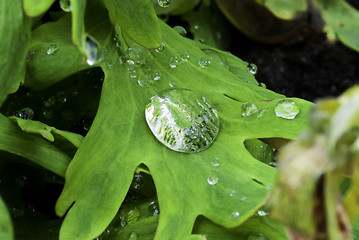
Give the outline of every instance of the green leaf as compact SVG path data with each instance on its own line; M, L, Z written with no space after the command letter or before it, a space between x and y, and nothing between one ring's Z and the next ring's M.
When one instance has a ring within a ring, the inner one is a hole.
M332 40L338 39L345 45L359 52L359 41L358 37L359 31L359 11L349 5L346 1L336 0L315 0L314 3L321 13L324 20L326 24L324 29L327 33L328 38Z
M103 0L108 10L113 23L120 25L123 31L132 39L137 43L147 48L156 48L160 46L162 38L159 22L150 0L134 0L130 1L126 0Z
M4 0L0 2L0 34L1 38L0 49L0 91L0 107L9 93L14 93L18 88L20 83L24 82L25 70L25 60L27 41L29 36L30 26L28 19L24 15L22 9L22 0Z
M70 15L67 15L56 22L49 22L41 26L32 32L32 37L29 46L28 60L26 72L27 72L25 86L35 89L41 89L49 86L79 71L89 68L90 66L86 64L81 54L72 43L71 36L71 19Z
M11 120L15 121L24 132L30 133L34 133L39 134L44 138L51 142L55 140L54 134L61 136L66 139L74 145L74 146L79 147L83 139L83 136L73 133L66 131L59 130L53 127L51 127L45 124L38 121L27 120L16 117L10 117Z
M260 2L270 10L276 17L287 20L290 20L295 18L299 12L305 12L307 9L307 2L304 0L291 1L283 0L267 0L263 1L261 0L257 0L257 2Z
M56 213L61 216L67 213L60 232L60 239L92 239L99 235L113 219L125 197L137 166L143 164L147 166L152 175L157 191L161 213L155 239L182 239L190 235L197 216L202 215L225 227L235 227L247 219L264 203L269 189L274 183L276 171L252 157L243 144L245 139L278 137L291 139L296 137L307 125L307 117L312 104L301 99L292 99L300 106L301 113L293 120L283 119L276 116L274 110L276 104L285 97L250 83L254 79L244 62L237 60L237 74L233 74L227 67L214 60L206 67L200 67L199 61L209 58L194 41L184 38L162 22L161 27L165 37L164 42L166 48L161 52L142 50L141 55L146 55L146 61L137 67L136 77L131 78L133 65L121 63L114 46L109 44L106 57L113 62L111 66L103 65L105 76L100 104L97 115L92 126L67 170L65 187L56 205ZM207 150L193 154L187 154L176 152L167 148L156 139L146 124L144 113L150 98L161 91L170 88L170 84L180 88L184 88L203 93L208 101L219 113L221 129L215 142ZM256 104L259 110L266 110L262 116L243 117L240 108L246 100ZM138 83L145 79L147 69L155 69L160 71L160 79L149 83L150 87L141 87ZM179 62L176 68L170 67L171 58L180 56L185 52L190 54L189 60ZM213 185L208 184L209 177L218 178L218 183ZM213 158L218 158L220 164L216 167L211 164ZM212 47L199 45L207 49Z
M46 12L51 6L55 1L56 0L23 0L24 10L28 16L33 17L38 16Z
M15 125L11 120L0 114L0 150L6 151L23 157L61 176L65 175L66 168L70 161L70 157L46 140L39 136L37 136L23 132L20 128Z
M9 213L8 214L7 208L0 195L0 239L12 240L14 237L13 229Z
M72 39L74 44L79 47L80 51L84 53L85 52L84 48L85 48L86 41L85 26L85 18L86 0L70 0L71 7L72 23Z

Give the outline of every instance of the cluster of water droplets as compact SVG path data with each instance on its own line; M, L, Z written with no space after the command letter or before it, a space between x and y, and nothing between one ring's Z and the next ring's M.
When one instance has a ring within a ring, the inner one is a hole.
M217 112L202 94L186 89L170 89L161 92L151 98L146 108L145 115L148 126L156 138L167 147L175 151L187 153L194 153L202 151L206 149L213 143L217 136L220 124Z

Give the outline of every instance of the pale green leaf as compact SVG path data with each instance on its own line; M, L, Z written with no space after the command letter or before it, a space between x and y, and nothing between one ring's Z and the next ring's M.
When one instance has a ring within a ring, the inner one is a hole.
M266 1L261 1L264 6L268 8L276 17L287 20L290 20L296 17L298 13L307 11L307 1L305 0L287 1L289 0L264 0Z
M38 16L46 12L51 6L55 1L56 0L23 0L24 10L28 16L33 17Z
M165 47L162 52L151 51L146 57L146 62L138 66L137 79L131 78L128 69L131 65L122 63L113 45L109 45L106 58L113 62L111 66L104 64L105 79L98 113L90 130L76 154L67 171L65 187L56 205L56 213L61 216L67 213L60 232L60 239L91 239L101 234L116 214L125 197L132 180L134 171L141 164L147 165L156 186L161 213L155 239L182 239L190 235L197 216L202 215L225 227L234 227L239 225L250 217L264 202L270 188L274 183L276 170L264 164L252 157L243 144L246 139L275 137L293 139L307 126L307 117L312 104L301 99L293 99L300 108L300 114L292 120L276 117L274 110L276 104L285 97L251 83L254 79L244 62L238 60L236 75L214 59L207 67L201 67L198 61L209 56L192 41L183 37L163 23L161 23ZM171 82L177 87L202 92L219 114L221 129L215 142L207 150L193 154L179 153L169 149L156 140L146 123L144 115L146 105L151 97L163 90L170 88ZM150 87L142 87L137 83L148 69L158 69L162 75L160 81L153 81ZM245 101L253 102L261 110L266 110L262 116L243 117L240 109ZM187 61L180 61L175 69L170 67L170 59L176 56L180 58L185 50L190 56ZM207 184L210 176L218 178L218 183L214 185ZM221 164L215 168L210 162L217 157ZM237 193L233 196L229 195L233 191ZM201 45L208 50L209 46Z

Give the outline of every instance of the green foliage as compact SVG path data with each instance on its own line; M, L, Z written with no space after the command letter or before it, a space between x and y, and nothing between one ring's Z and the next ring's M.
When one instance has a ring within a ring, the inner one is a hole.
M0 34L1 38L0 49L0 91L0 106L3 103L9 93L15 92L18 88L20 83L24 82L25 70L25 63L26 47L30 29L29 21L23 13L21 0L17 0L13 1L1 1L0 6L0 14L1 18L0 25Z
M28 16L33 17L38 16L46 12L51 6L55 1L56 0L24 0L23 2L23 6L24 10Z
M13 234L13 228L12 226L10 217L5 204L2 198L0 196L0 239L3 239L10 240L14 239Z

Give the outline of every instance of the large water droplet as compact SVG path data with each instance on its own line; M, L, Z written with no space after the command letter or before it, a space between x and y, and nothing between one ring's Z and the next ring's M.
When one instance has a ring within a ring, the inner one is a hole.
M169 148L178 152L193 153L199 152L205 150L214 142L219 130L219 118L215 109L209 104L204 96L199 93L186 89L169 89L171 90L166 90L152 97L149 104L147 105L145 113L147 123L155 137L162 143Z
M14 115L19 118L26 119L26 120L29 119L33 119L34 115L34 111L30 108L24 108L19 111L15 112L15 114Z
M179 34L184 37L188 34L187 33L186 29L181 26L176 26L172 28Z
M158 3L160 6L166 8L164 7L169 7L172 1L173 0L158 0Z
M172 68L176 68L178 64L178 62L179 62L177 57L171 57L169 63L170 67Z
M221 65L228 69L229 69L229 64L227 58L225 57L220 53L214 50L210 49L202 49L202 51L206 54L212 59L217 62Z
M213 185L217 184L218 180L218 177L214 176L209 176L207 179L208 184Z
M151 215L152 214L154 216L159 214L160 212L159 205L157 201L154 201L150 203L148 209Z
M51 44L48 49L47 52L48 55L52 55L56 53L58 50L58 49L57 45L53 44Z
M241 109L242 113L242 116L247 117L252 115L258 112L258 108L256 107L257 106L248 102L246 102L242 105Z
M89 37L86 38L86 43L84 48L84 52L87 58L87 64L91 66L98 62L100 59L100 55L97 46L97 44Z
M208 67L211 63L210 58L206 57L202 57L199 61L199 65L203 68Z
M60 0L60 7L63 11L68 12L72 11L71 10L71 7L70 0Z
M257 66L255 64L251 63L249 63L247 67L248 69L252 74L256 74L258 70Z
M275 112L276 116L286 119L293 119L299 114L300 110L298 106L294 101L290 100L280 100L282 101L278 102L275 108Z

